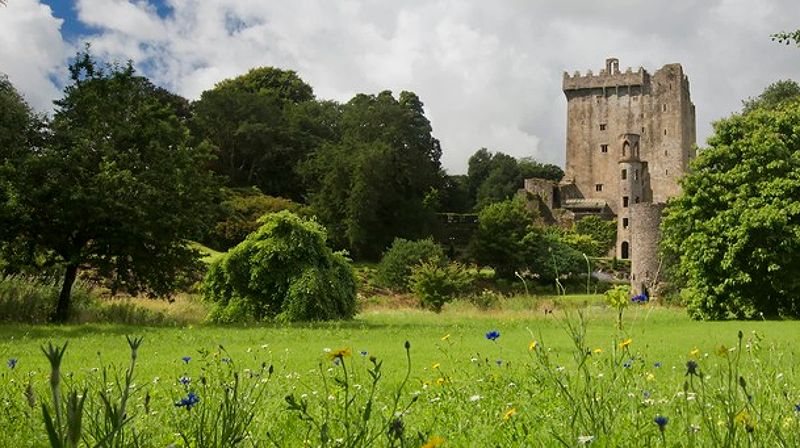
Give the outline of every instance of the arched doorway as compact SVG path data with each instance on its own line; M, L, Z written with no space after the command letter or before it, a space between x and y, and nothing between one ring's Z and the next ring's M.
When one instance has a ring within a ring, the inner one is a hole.
M629 244L627 241L623 241L621 245L621 259L628 259L629 257Z

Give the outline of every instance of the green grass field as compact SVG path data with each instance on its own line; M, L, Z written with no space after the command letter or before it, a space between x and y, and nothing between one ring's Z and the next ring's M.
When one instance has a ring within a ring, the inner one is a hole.
M104 366L121 373L130 360L125 335L142 335L145 340L138 353L128 426L145 439L144 446L215 446L211 441L198 442L210 417L226 409L224 391L239 376L236 416L254 414L243 446L320 446L389 446L433 446L443 440L444 446L574 446L591 439L593 446L797 446L800 420L799 360L800 324L792 321L692 322L682 310L646 305L627 309L622 333L615 328L615 313L596 303L596 297L575 297L585 318L585 339L570 334L567 323L578 323L577 311L549 313L511 306L495 312L481 312L471 307L449 307L441 315L415 310L367 310L351 322L309 325L242 327L189 326L180 328L91 325L57 327L9 325L0 327L0 356L18 361L14 368L3 368L0 396L5 404L0 446L41 446L47 444L39 406L48 396L49 367L40 347L44 344L69 342L63 364L64 388L88 388L87 415L96 403L92 390L116 390L111 377L101 378ZM370 401L370 355L383 363L367 419L364 411ZM191 390L202 400L189 410L174 405ZM396 417L403 421L403 438L390 438L385 432ZM396 394L407 372L405 341L410 343L411 373L394 406ZM308 409L304 421L299 410L290 410L285 397L291 394ZM30 381L37 402L30 408L24 390ZM686 375L688 360L698 363L699 375ZM351 355L333 359L331 354L346 347ZM662 428L653 420L665 415L670 421ZM485 338L488 331L499 331L496 341ZM188 386L178 383L182 376L190 379Z

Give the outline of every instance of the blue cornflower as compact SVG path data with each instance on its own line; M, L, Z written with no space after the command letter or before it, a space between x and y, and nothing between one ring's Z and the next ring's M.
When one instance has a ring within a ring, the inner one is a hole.
M799 403L794 406L796 412L800 413L800 403Z
M502 359L498 359L497 361L496 359L496 363L498 366L502 365L503 362Z
M626 368L631 368L632 366L633 361L631 358L623 363L623 367Z
M184 363L188 364L189 362L192 358L188 356L185 356L180 359L182 359Z
M189 385L191 383L191 379L189 377L183 376L178 379L179 383L185 386Z
M664 416L659 415L654 418L654 422L658 425L659 429L663 432L669 420L668 418Z
M11 358L7 360L7 365L9 369L14 369L16 366L18 362L19 361L15 358Z
M360 351L360 355L363 357L367 356L368 354L368 352L366 351Z
M341 358L339 357L337 357L333 359L333 363L336 367L337 366L340 364L340 360Z
M499 331L495 330L493 330L491 331L486 333L485 337L489 340L494 341L498 338L500 337L500 335Z
M697 362L693 360L689 360L686 364L687 371L685 375L685 376L692 375L699 375L698 370L698 366Z
M660 368L662 365L662 363L660 362L655 362L654 364L654 368Z
M221 357L221 362L228 364L230 364L232 362L231 358L223 357L222 359Z
M187 410L189 410L195 405L200 402L200 398L193 392L189 392L187 397L183 398L178 402L174 403L176 407L186 407Z
M642 394L644 399L649 399L651 395L651 393L647 390L643 390Z
M645 294L640 294L631 298L631 301L635 303L642 303L647 302L649 301L649 297Z

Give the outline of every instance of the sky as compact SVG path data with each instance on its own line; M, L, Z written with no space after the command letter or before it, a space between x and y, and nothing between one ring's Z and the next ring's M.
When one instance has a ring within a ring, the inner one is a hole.
M108 61L133 61L137 69L155 83L192 100L223 79L237 76L254 67L271 66L294 70L314 88L317 98L345 102L358 93L410 90L418 94L443 149L442 164L452 174L466 173L468 157L481 147L564 166L566 103L561 87L563 71L600 71L607 57L618 57L621 68L642 66L651 73L667 63L680 62L688 76L697 113L698 144L703 146L712 129L710 123L740 110L742 100L759 94L768 84L781 79L800 79L800 49L771 42L771 33L800 28L800 1L794 0L312 0L9 0L0 9L0 68L35 109L50 113L66 82L69 59L89 41L95 54Z

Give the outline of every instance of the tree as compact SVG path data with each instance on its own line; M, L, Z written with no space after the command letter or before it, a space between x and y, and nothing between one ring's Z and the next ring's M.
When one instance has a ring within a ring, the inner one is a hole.
M529 157L525 157L518 160L518 165L520 170L521 180L532 178L537 178L550 180L554 182L560 182L564 175L564 171L558 166L551 164L544 164Z
M790 32L783 32L777 33L772 35L772 40L781 43L788 45L793 42L800 46L800 29Z
M413 241L397 238L383 256L377 267L377 279L382 286L396 291L403 292L409 290L409 279L413 267L423 262L440 262L445 260L445 255L440 245L435 242L431 238Z
M469 252L473 259L481 264L492 266L495 270L497 276L503 278L513 278L516 271L524 268L526 261L526 246L523 240L533 227L534 216L525 207L524 203L520 199L492 203L479 212L479 223L470 243Z
M597 243L598 249L597 253L587 253L587 255L594 256L604 256L615 246L617 231L617 226L615 221L605 220L597 216L587 216L575 222L572 230L577 234L589 236Z
M225 176L230 187L257 187L269 195L286 197L295 200L302 200L306 192L296 169L300 162L304 160L324 142L337 138L336 131L339 113L334 103L314 101L313 90L293 72L269 67L250 70L247 74L220 82L212 89L204 92L194 106L193 130L199 140L205 140L214 146L218 157L213 166L215 171Z
M784 103L800 97L800 85L796 82L792 80L780 80L770 85L757 97L748 99L743 101L743 113L748 113L758 108L762 108L773 109Z
M327 237L325 229L314 221L304 220L288 211L283 211L262 217L260 228L212 264L204 282L204 294L207 299L216 303L217 307L212 313L212 321L233 321L251 318L262 320L274 318L287 321L327 320L352 318L356 310L356 282L352 267L342 254L334 253L326 244Z
M341 140L323 145L306 163L303 170L306 181L310 186L309 202L322 223L326 225L336 246L350 249L358 258L377 259L396 237L415 239L429 235L435 222L434 209L431 199L441 182L439 160L442 153L438 140L433 137L430 124L425 116L422 103L414 93L402 92L396 100L389 90L376 95L359 94L341 108Z
M212 175L204 168L210 158L207 150L188 146L188 131L176 115L174 109L148 80L136 75L132 66L102 66L87 51L79 54L70 66L71 80L57 106L47 140L42 147L30 147L12 161L22 174L13 179L19 212L10 223L20 231L18 239L31 247L44 252L64 267L63 282L54 317L57 322L69 317L71 289L80 268L90 266L112 281L112 287L161 295L172 290L183 273L195 263L199 254L187 247L185 239L194 235L203 224L214 187Z
M795 100L770 109L759 108L745 115L735 115L714 124L714 134L708 141L709 147L700 152L690 172L682 181L683 193L668 205L663 225L663 246L668 257L677 259L675 268L691 315L697 318L749 317L759 312L769 315L800 316L800 229L800 100Z

